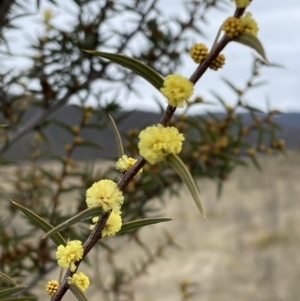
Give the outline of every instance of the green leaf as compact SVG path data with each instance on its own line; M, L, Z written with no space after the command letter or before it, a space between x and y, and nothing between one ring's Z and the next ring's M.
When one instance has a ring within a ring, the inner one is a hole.
M225 78L223 77L220 78L235 92L238 93L239 91L239 89L238 88L234 86L234 84Z
M40 166L38 166L38 168L41 172L41 173L47 177L49 179L53 181L56 181L57 182L56 176L42 167Z
M29 301L33 300L37 300L38 299L34 296L25 296L21 297L14 297L3 299L0 300L3 301L25 301L29 300Z
M219 158L223 158L222 159L227 161L230 162L235 163L239 165L241 165L245 167L248 167L248 163L242 159L233 155L231 155L226 152L219 154Z
M74 135L73 127L70 125L66 123L56 119L49 119L45 121L45 125L51 125L53 124L64 129L73 135Z
M259 81L255 83L253 83L251 84L251 88L254 88L263 86L269 83L267 82L269 81Z
M37 300L35 296L27 296L23 297L13 297L9 298L1 299L1 301L30 301L34 300L35 301Z
M171 218L147 218L145 219L132 221L124 223L122 225L121 229L118 233L118 234L122 234L129 231L135 230L141 227L158 223L170 221L175 219Z
M221 196L223 189L223 181L220 179L218 179L217 184L217 198L218 200Z
M102 149L102 146L95 142L91 141L83 141L81 142L77 144L76 143L76 147L89 147L94 148L100 150Z
M69 287L74 296L78 299L76 300L83 301L88 301L88 300L81 289L75 284L70 284Z
M264 135L265 132L263 127L259 127L258 130L258 136L257 145L259 146L261 145L263 141Z
M261 110L256 108L249 105L244 105L243 108L244 108L250 111L250 112L254 112L258 113L265 114L265 112Z
M52 235L69 227L74 224L100 215L104 213L102 209L103 208L96 206L98 207L92 207L82 211L69 219L65 221L59 225L53 228L45 234L42 238L43 239L47 237L51 237Z
M34 296L26 296L22 297L13 297L9 298L1 299L1 301L32 301L32 300L36 301L38 299Z
M36 226L42 230L47 233L48 232L52 229L53 229L53 226L51 225L43 219L28 209L17 203L13 201L11 202L26 215ZM63 237L58 233L51 235L50 238L57 246L62 245L67 245L67 244Z
M225 102L222 97L215 92L211 90L210 92L212 93L224 108L226 109L227 106Z
M131 70L132 71L136 74L141 76L142 77L155 87L156 89L160 90L160 89L163 85L163 83L164 79L155 70L141 62L133 58L126 56L122 54L115 53L102 52L90 50L84 50L84 51L93 55L96 55L110 60L111 61Z
M24 289L26 287L16 286L18 287L8 288L10 289L5 289L0 291L0 299L4 299L2 298L9 296L18 292Z
M119 132L115 122L113 118L109 113L108 115L110 120L113 127L114 132L117 144L118 150L118 157L121 158L124 154L124 150L120 133Z
M269 61L269 67L273 67L278 68L285 69L285 66L280 64L274 63L270 63Z
M18 286L16 282L6 274L1 272L0 273L0 282L1 280L14 286Z
M252 156L250 157L253 164L261 173L262 171L262 169L256 157L254 156Z
M186 185L190 192L197 206L201 213L205 216L205 212L203 207L199 193L193 178L183 162L182 161L177 155L172 154L168 155L168 156L166 160L170 165L178 174Z
M245 33L241 34L237 37L232 40L250 47L258 52L263 58L268 65L268 60L267 60L265 52L263 47L259 39L255 36L250 34Z

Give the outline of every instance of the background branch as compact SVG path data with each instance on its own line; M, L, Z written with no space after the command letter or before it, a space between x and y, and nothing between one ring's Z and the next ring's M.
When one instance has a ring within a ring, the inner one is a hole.
M15 0L0 0L0 32L7 21L7 17L10 10L12 6L15 2Z

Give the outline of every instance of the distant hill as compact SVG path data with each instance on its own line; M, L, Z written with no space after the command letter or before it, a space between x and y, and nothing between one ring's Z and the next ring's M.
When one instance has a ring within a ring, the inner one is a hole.
M116 144L112 128L108 127L101 132L91 128L83 130L81 135L84 140L97 142L102 146L101 150L94 148L78 148L74 153L74 158L78 160L92 159L112 157L116 155ZM300 113L288 113L275 117L275 122L281 126L282 130L279 136L286 141L286 147L290 150L300 149ZM124 115L129 115L118 123L118 128L123 133L130 129L137 128L142 128L150 124L154 124L159 122L161 115L156 113L140 111L136 111L131 113L127 112L118 113L113 117L117 119ZM43 147L43 152L54 152L59 155L64 154L63 145L71 140L71 134L67 131L56 125L50 124L45 131L50 142ZM76 125L80 119L81 114L76 106L70 105L62 108L52 114L49 118L63 121L70 125ZM28 155L28 147L32 142L32 134L28 134L13 145L6 154L9 157L15 159L25 159ZM25 113L24 122L34 117L38 112L36 110ZM251 118L248 114L243 114L242 117L246 124L250 124ZM94 116L92 121L97 122ZM249 137L250 141L255 137Z

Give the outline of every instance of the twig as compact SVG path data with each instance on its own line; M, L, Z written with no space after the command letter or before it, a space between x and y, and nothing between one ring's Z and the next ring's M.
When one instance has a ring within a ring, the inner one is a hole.
M34 277L33 278L25 288L14 295L15 296L23 295L27 293L34 287L37 282L41 280L42 276L43 277L50 272L56 268L57 268L57 264L56 263L45 269L42 270Z
M1 32L3 25L4 27L7 20L7 15L8 15L10 10L12 6L15 2L15 0L0 0L0 30Z

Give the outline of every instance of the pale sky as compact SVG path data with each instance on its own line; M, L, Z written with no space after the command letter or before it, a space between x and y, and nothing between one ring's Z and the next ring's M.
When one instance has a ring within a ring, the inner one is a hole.
M283 65L284 69L264 67L259 79L268 81L267 85L254 90L246 96L248 104L253 105L266 111L266 97L270 100L271 107L287 112L300 112L300 7L300 0L254 0L247 11L251 12L259 25L260 29L258 36L264 46L268 59L272 63ZM217 72L209 70L195 87L195 94L206 97L210 100L214 99L209 91L213 90L222 95L230 104L234 104L236 100L230 89L219 78L224 77L234 82L238 87L242 88L250 73L252 58L254 51L247 47L232 42L224 51L226 58L226 66ZM164 105L164 97L141 78L136 86L142 93L140 97L132 95L122 103L123 109L157 110L157 105L153 100L153 96L159 98ZM28 37L34 37L35 33L41 33L41 16L22 19L21 23L24 28L20 36L20 30L12 34L11 47L27 53ZM196 41L211 46L218 28L227 16L233 12L234 8L233 3L226 12L212 11L208 14L209 24L201 26L208 38L202 38ZM182 11L182 0L158 0L166 15L174 15ZM197 65L186 55L184 63L176 72L188 77L192 74ZM25 68L28 63L24 58L10 62L5 66L14 66L18 68ZM198 106L200 112L219 108L215 106ZM68 22L70 17L61 12L59 22ZM46 8L51 8L48 2L44 1L41 11ZM67 1L62 4L66 8Z

